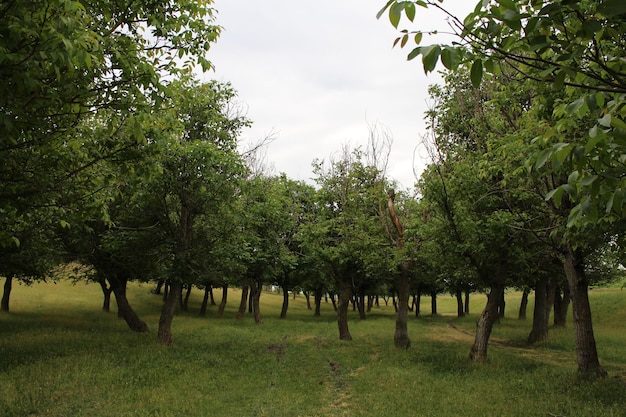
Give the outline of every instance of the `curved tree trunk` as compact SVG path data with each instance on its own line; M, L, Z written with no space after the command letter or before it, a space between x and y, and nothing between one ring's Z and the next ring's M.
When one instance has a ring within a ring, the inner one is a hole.
M527 311L528 301L529 291L526 289L524 289L521 300L519 309L518 318L520 320L525 320L527 316Z
M312 310L310 299L310 295L309 291L304 291L303 294L304 294L308 310Z
M228 287L228 285L223 285L222 288L222 296L220 304L218 307L217 318L223 318L225 307L227 303Z
M533 315L533 325L527 341L531 344L538 342L546 341L548 337L548 327L549 319L547 315L548 310L547 305L548 305L547 286L547 277L543 277L536 283L535 290L535 300Z
M464 313L465 315L469 315L470 311L470 306L469 308L470 300L470 290L466 290L465 293L465 300Z
M187 285L183 287L186 288L184 299L182 302L182 309L183 311L187 311L188 309L188 303L192 289L192 285L190 284Z
M339 340L352 340L352 337L349 331L348 324L348 310L349 306L352 296L352 289L350 280L345 281L345 279L340 282L340 291L338 304L337 309L337 318L339 334Z
M9 309L10 294L12 290L12 286L13 276L8 276L10 277L6 277L5 281L3 294L0 305L0 311L4 311L8 313Z
M608 374L601 366L599 362L593 329L591 311L588 296L588 281L584 269L584 260L581 252L569 246L565 250L565 254L564 267L567 278L569 284L573 307L573 313L575 334L576 352L579 373L592 376L603 377Z
M183 284L177 281L170 282L169 294L163 305L159 321L159 325L157 339L158 342L165 345L171 345L173 341L171 330L171 326L175 312L176 306L179 302L182 292Z
M211 306L215 306L217 305L215 301L213 292L213 288L210 284L209 287L209 293Z
M116 276L112 275L107 277L108 280L116 299L118 310L118 316L124 319L131 330L138 332L148 332L148 327L146 323L140 319L131 306L126 296L126 279L120 279Z
M112 289L111 287L107 285L106 279L100 275L98 277L98 282L101 287L101 289L103 293L103 303L102 310L106 312L110 312L110 305Z
M286 286L282 287L283 293L283 300L282 307L280 315L281 320L282 319L286 318L289 302L289 294L288 289Z
M487 351L489 338L494 324L498 318L498 309L504 289L504 285L500 283L492 284L488 297L488 301L479 318L476 324L476 329L475 340L470 352L470 359L473 361L485 361L487 358Z
M237 319L241 319L245 314L246 310L247 303L248 305L249 286L243 286L242 288L241 299L238 311L236 317Z
M336 297L334 293L329 294L334 311L337 312L338 310L337 302L336 301Z
M209 289L212 288L208 285L205 285L203 299L200 310L199 315L202 316L206 316L206 314L209 298Z

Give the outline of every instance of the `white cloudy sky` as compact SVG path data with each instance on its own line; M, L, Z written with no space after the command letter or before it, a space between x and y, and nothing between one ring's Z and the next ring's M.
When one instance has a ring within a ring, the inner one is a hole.
M242 132L243 141L256 142L271 134L275 139L266 150L266 162L278 172L285 172L289 177L310 182L312 176L311 163L315 158L326 159L347 143L352 147L366 144L372 125L384 129L394 138L389 163L389 175L406 188L413 185L414 152L425 132L423 118L427 105L427 86L438 81L436 74L424 75L420 60L406 61L408 50L392 49L392 44L397 34L386 17L376 20L376 14L387 0L215 0L214 6L218 11L217 23L225 29L209 54L216 71L205 76L232 83L254 126ZM422 30L445 29L446 25L443 15L418 8L419 22L409 27ZM474 7L476 0L447 0L462 17ZM424 166L425 151L417 151L415 163L418 171Z

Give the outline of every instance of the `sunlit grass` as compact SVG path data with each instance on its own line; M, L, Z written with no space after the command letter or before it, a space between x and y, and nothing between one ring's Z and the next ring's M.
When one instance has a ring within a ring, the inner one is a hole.
M168 348L157 345L155 336L162 299L151 293L151 284L133 284L129 289L130 302L151 328L149 335L130 332L116 314L101 312L102 295L98 286L63 282L14 287L10 313L0 315L0 416L425 416L626 416L626 292L619 289L595 289L590 292L598 347L603 365L610 371L610 378L594 382L577 379L571 317L566 329L551 329L548 342L532 347L525 344L532 320L532 296L526 321L517 320L520 293L507 292L507 316L494 328L488 364L472 364L467 360L477 317L487 298L483 295L473 295L470 316L457 320L455 299L446 295L439 297L439 316L430 317L430 298L422 299L421 319L411 315L409 326L412 347L406 352L393 348L394 314L393 305L375 307L365 320L358 320L357 312L351 312L350 326L353 342L339 342L332 304L322 302L322 317L314 317L301 295L291 300L287 319L278 320L282 296L265 292L261 298L264 324L256 325L249 314L241 320L234 319L241 293L231 289L224 319L215 319L216 307L210 307L207 318L197 316L202 293L193 292L188 311L179 313L173 322L174 346ZM218 302L222 292L214 291Z

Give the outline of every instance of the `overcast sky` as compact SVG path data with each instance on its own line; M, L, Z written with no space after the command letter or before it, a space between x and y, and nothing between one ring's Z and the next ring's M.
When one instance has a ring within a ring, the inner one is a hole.
M372 125L386 131L394 138L389 163L389 175L406 188L414 186L414 152L425 132L423 115L427 107L427 87L440 79L436 74L424 75L420 60L406 61L407 49L391 48L397 33L386 17L376 20L376 14L386 1L380 0L216 0L213 6L218 10L217 23L225 29L208 55L216 70L204 76L231 82L253 126L243 132L242 141L256 142L271 134L275 139L266 150L266 163L274 168L275 173L285 172L290 178L312 182L311 162L316 158L326 159L347 143L352 147L366 144ZM442 14L418 8L418 23L400 26L423 30L447 28ZM445 4L452 4L460 16L465 16L473 7L475 0L447 0ZM419 172L425 164L425 151L417 149L415 167Z

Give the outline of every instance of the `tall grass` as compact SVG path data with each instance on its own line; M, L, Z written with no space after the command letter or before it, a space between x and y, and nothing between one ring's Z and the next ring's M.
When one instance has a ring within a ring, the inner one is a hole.
M239 294L232 290L224 319L215 319L215 306L204 319L197 316L201 293L193 293L189 312L180 312L173 322L174 347L161 347L154 341L162 299L150 293L151 286L136 284L129 288L129 300L153 331L148 334L133 334L115 314L100 311L102 297L98 286L60 282L14 287L10 313L0 315L0 416L434 416L626 416L626 291L615 289L596 289L590 292L599 354L611 377L597 381L583 381L577 377L571 322L565 329L551 329L548 342L533 347L525 344L532 320L518 321L519 293L507 293L508 315L494 328L488 363L475 365L467 360L476 319L486 299L481 295L474 295L469 318L455 318L455 300L446 296L439 297L439 316L431 317L425 307L430 307L429 298L423 299L422 318L412 317L409 324L412 347L406 352L393 348L394 310L383 303L362 320L353 312L350 323L353 342L340 342L331 304L322 304L322 317L313 317L301 295L292 301L286 320L278 319L282 296L265 292L261 299L265 324L256 325L250 316L238 321L234 318Z

